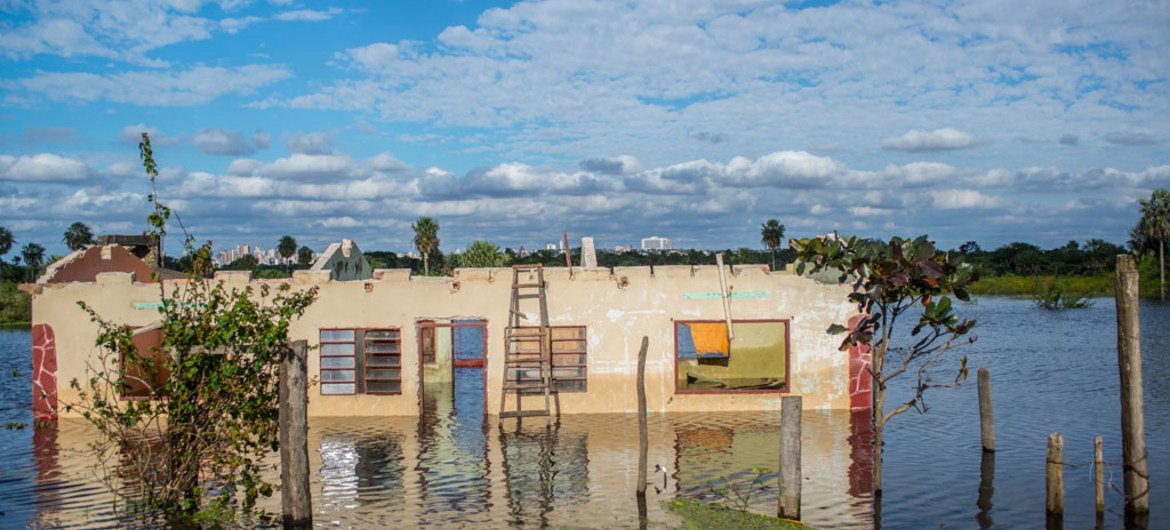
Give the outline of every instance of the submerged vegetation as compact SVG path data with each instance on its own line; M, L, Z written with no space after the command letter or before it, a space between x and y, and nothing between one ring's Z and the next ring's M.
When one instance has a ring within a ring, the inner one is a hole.
M1033 300L1038 307L1049 310L1086 308L1092 306L1093 302L1084 295L1071 292L1057 280L1053 280L1047 284L1043 291L1033 296Z
M715 504L707 503L689 499L677 499L666 503L667 510L683 519L681 528L689 530L719 530L733 528L739 529L782 530L793 530L810 528L798 522L742 511Z

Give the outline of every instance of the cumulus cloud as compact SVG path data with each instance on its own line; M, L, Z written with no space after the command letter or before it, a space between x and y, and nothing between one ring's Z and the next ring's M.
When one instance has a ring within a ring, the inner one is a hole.
M285 148L292 153L309 154L313 155L318 154L326 154L331 153L332 135L325 132L316 132L312 133L295 134L285 141Z
M966 148L975 145L976 141L972 135L952 128L941 128L931 131L911 130L899 136L887 138L882 143L882 148L886 150L893 150L915 152L950 150Z
M141 137L142 133L147 133L151 140L152 145L177 145L179 142L179 138L163 134L157 127L149 126L143 123L125 126L117 135L118 142L127 145L137 146L141 141Z
M635 173L641 170L642 166L635 157L628 155L621 155L621 156L610 158L593 158L581 161L578 166L584 171L593 172L611 175L622 175Z
M350 157L341 155L314 155L297 153L285 158L278 159L260 168L259 172L264 175L279 178L346 178L356 174L357 168Z
M987 196L976 190L956 189L929 192L933 202L933 206L942 210L969 209L984 209L998 207L1001 203L1000 199Z
M49 153L42 153L30 156L24 155L17 157L9 155L0 155L0 180L19 181L52 182L81 181L89 178L91 172L85 164L78 160Z
M390 173L402 173L410 170L409 166L399 160L388 152L382 152L367 160L367 164L370 169L381 172Z
M254 154L257 150L267 148L269 140L267 135L258 132L249 138L239 132L222 129L214 128L212 129L202 129L196 132L192 140L193 145L204 154L232 156L244 156Z

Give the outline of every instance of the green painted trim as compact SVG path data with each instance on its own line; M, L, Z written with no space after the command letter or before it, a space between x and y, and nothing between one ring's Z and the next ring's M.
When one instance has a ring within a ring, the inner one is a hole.
M137 302L133 303L133 309L137 310L159 309L163 307L163 303L161 301L157 302Z
M729 298L734 299L763 299L769 296L767 292L749 291L743 292L733 292L729 293ZM706 292L702 293L684 293L683 298L687 300L698 300L721 299L721 293L717 292Z

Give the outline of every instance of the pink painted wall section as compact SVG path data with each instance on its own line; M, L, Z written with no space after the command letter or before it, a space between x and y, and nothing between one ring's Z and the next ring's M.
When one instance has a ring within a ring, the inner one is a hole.
M32 329L32 341L33 373L32 371L34 421L57 421L57 355L52 327L47 324L35 324Z
M872 409L872 376L870 369L872 358L869 344L857 344L849 348L850 386L850 408L855 411ZM855 329L863 317L857 314L849 320L848 325L851 330Z

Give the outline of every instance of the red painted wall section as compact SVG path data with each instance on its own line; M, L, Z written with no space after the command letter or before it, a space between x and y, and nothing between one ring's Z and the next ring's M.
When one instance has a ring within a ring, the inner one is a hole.
M852 411L865 410L871 410L873 405L872 396L872 376L870 369L872 358L869 344L857 344L849 348L850 388L850 407ZM851 318L848 323L849 330L854 330L862 319L861 314Z
M32 327L32 344L33 370L32 374L34 422L57 420L57 359L53 329L47 324L37 324Z
M122 246L112 245L106 247L100 246L92 246L84 250L81 255L62 265L53 273L48 283L91 282L96 280L97 275L104 272L133 272L135 276L135 281L144 283L153 282L153 271L147 263Z

